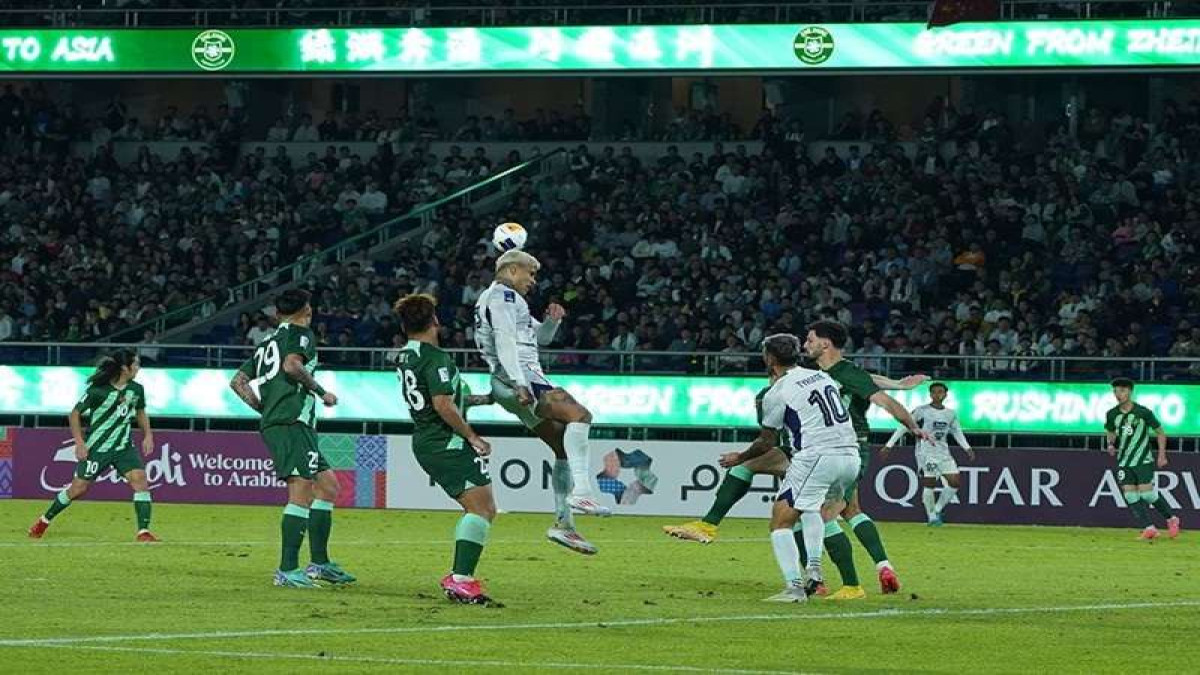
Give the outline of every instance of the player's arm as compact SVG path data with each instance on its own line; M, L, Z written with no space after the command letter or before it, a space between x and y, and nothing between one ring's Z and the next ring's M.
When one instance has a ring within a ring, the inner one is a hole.
M555 303L551 303L547 308L543 321L537 324L536 337L539 346L546 346L552 343L557 332L566 313L563 307Z
M953 438L958 444L967 454L970 460L974 461L975 457L975 453L965 436L958 421L957 414L955 414L950 423L950 433Z
M1111 456L1115 456L1117 451L1116 442L1116 432L1113 417L1111 414L1107 416L1105 424L1105 430L1107 442L1107 453Z
M136 415L137 424L143 435L142 446L143 454L149 456L153 454L155 448L153 431L147 412L146 414L144 397L140 397L138 403Z
M317 383L305 366L306 359L301 353L293 352L287 354L284 360L283 369L286 374L308 391L319 397L326 406L335 406L338 400L335 394L327 391Z
M930 380L931 376L924 374L916 374L907 376L898 380L893 379L879 374L872 373L870 376L872 381L879 389L888 390L911 390Z
M73 408L69 416L69 424L75 445L75 453L77 461L84 461L88 455L88 450L83 432L83 423L82 419L84 414L90 412L94 405L90 389L84 396Z
M1167 436L1163 427L1153 412L1148 412L1147 424L1155 431L1158 451L1157 458L1157 468L1163 468L1168 465L1167 450Z
M762 455L774 448L778 447L779 441L778 430L764 427L760 430L760 434L745 451L725 453L719 458L719 464L725 468L732 468Z
M253 357L244 362L234 375L230 382L230 387L238 397L252 409L258 412L262 413L262 405L261 401L250 385L251 375L254 369Z
M461 415L455 404L451 395L441 394L432 395L434 409L444 422L453 429L455 433L464 438L472 447L479 456L488 456L492 450L490 444L476 433Z
M901 442L908 432L907 428L901 427L896 430L880 449L878 453L881 459L886 459L889 455L891 451L897 444Z
M524 405L533 401L524 373L519 364L517 344L517 332L515 316L516 292L508 289L502 289L500 294L493 293L488 302L489 319L492 325L497 357L505 374L518 392L518 397Z
M878 391L870 397L870 401L884 409L906 429L919 439L930 440L929 434L921 429L907 409L895 399L883 391Z
M465 407L469 408L471 407L491 405L494 404L494 396L490 393L483 395L470 395L465 397L464 402Z

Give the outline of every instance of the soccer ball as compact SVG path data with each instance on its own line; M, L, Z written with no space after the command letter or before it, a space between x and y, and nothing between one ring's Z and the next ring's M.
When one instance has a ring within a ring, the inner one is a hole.
M492 240L495 247L502 252L523 249L526 243L528 235L527 232L523 226L514 222L506 222L496 227L494 231Z

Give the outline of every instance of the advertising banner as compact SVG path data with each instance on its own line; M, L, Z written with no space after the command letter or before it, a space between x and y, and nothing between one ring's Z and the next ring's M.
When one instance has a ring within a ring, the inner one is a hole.
M967 23L927 30L924 23L510 27L396 28L331 28L9 29L0 31L0 72L39 74L62 73L164 73L201 75L211 73L512 73L784 70L816 72L833 70L1019 69L1120 67L1143 68L1191 66L1200 62L1200 21L1184 19L1053 21Z
M755 426L754 396L766 384L765 377L729 377L551 374L551 381L569 392L592 412L597 425L711 428ZM950 392L947 404L957 410L964 430L971 433L1042 433L1101 434L1106 411L1116 404L1107 383L978 381L948 381ZM185 368L143 368L137 380L146 388L148 414L197 418L211 417L253 419L258 417L227 386L233 371ZM0 366L0 411L16 414L66 414L83 393L90 368L49 366ZM318 416L329 419L410 422L394 371L318 371L317 380L340 396L337 408L318 407ZM1137 386L1136 400L1154 411L1170 435L1200 435L1200 385L1144 384ZM517 419L497 406L472 408L469 415L472 422L517 424ZM929 400L925 388L892 393L910 409ZM868 418L875 429L894 429L897 423L877 406L872 406ZM490 390L487 374L465 372L464 379L476 394Z
M978 450L976 462L960 464L962 483L956 502L947 507L947 522L1131 527L1132 523L1113 470L1113 460L1101 452L1053 450ZM745 445L708 443L600 441L592 441L593 469L601 503L614 508L614 513L695 518L702 516L712 503L724 472L715 462L721 453L744 449ZM552 512L553 499L550 484L551 455L544 445L533 439L497 439L489 465L498 507L507 511ZM911 449L897 448L887 463L873 462L864 481L862 500L864 510L879 520L926 520ZM388 508L459 509L458 505L432 484L414 460L407 436L389 436ZM1156 473L1156 487L1186 523L1200 518L1200 454L1171 453L1169 466ZM780 483L772 476L756 476L750 493L730 513L731 517L766 517Z
M273 464L259 434L250 432L190 432L160 431L155 433L155 451L143 459L153 497L159 502L281 505L286 502L286 486L275 478ZM12 441L12 498L48 499L70 484L76 464L75 447L69 430L8 428L5 435ZM320 437L320 448L342 485L337 506L383 507L386 500L386 442L384 437L327 434ZM130 500L131 491L123 478L110 469L98 476L85 499ZM3 470L0 464L0 488L4 487ZM140 433L134 436L140 449Z

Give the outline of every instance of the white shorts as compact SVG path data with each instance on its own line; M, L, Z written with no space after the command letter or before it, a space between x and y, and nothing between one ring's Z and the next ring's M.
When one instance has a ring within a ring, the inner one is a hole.
M953 457L948 451L942 452L934 452L916 452L915 457L918 471L922 477L933 478L949 474L959 474L959 468Z
M829 455L802 453L794 457L781 484L781 489L776 499L787 502L794 509L805 512L819 511L824 503L831 499L843 499L847 490L854 484L857 479L861 463L856 446L853 454Z
M522 367L534 400L531 405L522 405L518 400L515 389L505 380L493 373L490 381L492 398L504 409L519 418L523 425L532 430L544 420L536 414L536 408L541 395L555 388L546 378L540 369L523 364Z

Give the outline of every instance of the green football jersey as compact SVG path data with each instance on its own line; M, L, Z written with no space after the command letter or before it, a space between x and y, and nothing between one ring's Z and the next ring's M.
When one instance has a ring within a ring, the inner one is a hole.
M259 344L251 358L241 365L239 370L249 376L256 387L262 404L262 416L259 428L300 423L315 429L316 415L316 398L302 384L292 379L283 369L284 361L289 354L297 354L301 356L309 373L315 372L318 364L315 335L309 327L281 323L272 335Z
M871 405L870 398L880 390L867 371L850 361L843 359L825 371L840 387L840 392L843 403L850 414L853 427L860 441L865 441L871 429L866 416Z
M414 422L413 449L416 454L429 454L464 448L464 440L441 417L433 407L433 396L442 395L451 396L454 404L465 421L467 412L465 402L470 390L462 378L449 354L433 344L410 340L400 352L397 371L403 394Z
M1144 465L1152 462L1152 453L1150 441L1153 432L1161 428L1160 422L1151 410L1135 402L1130 412L1123 412L1119 405L1107 411L1105 429L1115 434L1115 442L1118 452L1117 461L1118 467L1132 467Z
M145 408L145 390L139 383L130 381L121 390L108 383L90 386L73 409L88 421L85 440L91 454L128 450L131 444L131 422L135 419L137 411Z

